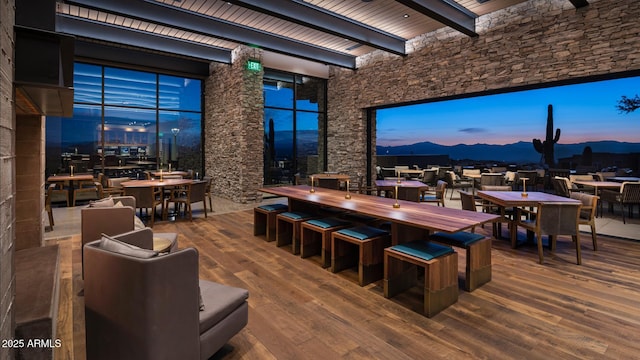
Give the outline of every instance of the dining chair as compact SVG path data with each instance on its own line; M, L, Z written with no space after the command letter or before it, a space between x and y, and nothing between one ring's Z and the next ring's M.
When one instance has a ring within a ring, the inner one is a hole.
M462 179L453 171L449 171L446 175L446 181L448 186L447 187L451 189L450 199L452 199L455 189L460 189L464 190L468 189L473 188L473 181Z
M626 207L628 210L628 217L632 217L634 204L640 204L640 182L623 182L618 193L618 191L605 189L601 190L601 200L608 202L610 211L613 211L614 204L620 204L622 208L622 212L623 224L626 224L625 211Z
M121 182L116 183L112 182L112 180L102 173L98 173L98 181L102 186L103 196L121 196L124 194L124 190L120 183ZM130 180L129 178L121 178L123 179Z
M208 176L205 176L202 180L206 182L205 191L205 195L208 200L209 206L210 211L213 212L212 201L212 188L211 190L212 182L212 177ZM206 209L206 205L205 203L205 207Z
M101 183L96 181L90 180L84 181L79 181L76 188L73 191L73 206L76 206L76 202L79 200L97 200L103 198L103 191Z
M522 227L529 233L533 233L537 241L539 259L539 263L543 265L543 249L542 236L547 235L549 239L549 246L552 251L555 251L556 239L558 235L570 235L575 245L576 251L577 265L581 264L580 240L579 231L579 222L581 203L553 202L540 202L537 206L537 211L533 220L523 219L522 213L528 211L521 208L517 208L516 226Z
M173 202L176 215L182 203L185 207L184 212L185 217L188 214L190 222L193 220L192 211L192 204L195 203L202 202L203 204L205 218L207 217L206 194L207 181L194 181L193 183L189 183L182 187L176 187L173 191L165 206L165 214L168 210L169 204Z
M552 178L552 184L556 195L566 197L570 197L571 192L570 189L568 178L560 177L555 176L557 177Z
M422 194L420 200L422 202L435 203L439 206L441 205L445 208L445 195L447 184L447 182L440 180L438 180L435 190L434 194Z
M50 183L47 191L50 192L49 200L51 204L63 202L66 203L67 208L70 206L70 194L68 188L65 188L64 183L60 182Z
M161 204L161 214L164 214L165 204L164 206L163 192L162 187L152 186L146 187L125 187L124 192L126 196L133 196L136 200L136 206L140 211L140 215L142 218L142 209L151 209L149 226L153 228L157 206Z
M53 214L52 210L51 201L53 191L55 191L55 184L51 184L47 187L47 191L45 193L45 209L48 215L49 226L51 230L53 230L54 222Z
M436 185L437 171L437 169L426 169L423 171L423 175L422 182L428 185Z
M504 185L505 182L504 175L503 175L499 173L482 173L480 179L480 187L485 186L499 186Z
M597 249L597 243L596 226L595 219L597 210L598 200L598 196L586 193L578 192L572 192L570 196L571 198L579 200L582 202L582 207L580 212L579 225L589 225L591 230L592 239L594 251L598 250Z

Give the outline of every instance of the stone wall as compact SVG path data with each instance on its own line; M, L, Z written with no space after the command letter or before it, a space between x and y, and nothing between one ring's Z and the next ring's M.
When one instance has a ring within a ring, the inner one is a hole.
M15 11L14 0L1 0L0 5L0 339L13 339L15 322L13 306L15 294L15 277L13 269L13 260L15 249L15 178L15 159L14 138L15 130L13 82L14 25ZM13 359L13 353L10 348L0 347L0 359Z
M204 146L205 158L205 175L213 177L212 186L213 195L218 196L242 203L260 202L262 195L256 190L263 186L263 144L264 138L262 80L263 72L247 70L246 63L248 59L261 59L261 51L255 48L240 46L232 52L232 64L211 63L210 75L205 82Z
M39 115L16 115L15 147L16 163L21 164L15 170L16 185L15 208L16 216L15 233L16 239L15 246L16 250L42 246L44 235L44 224L43 220L47 218L44 211L44 178L36 174L44 174L44 140L45 130L43 116Z
M366 118L364 108L488 91L640 69L640 7L636 1L616 0L606 1L590 0L587 7L576 9L567 0L537 0L523 3L477 18L479 37L471 38L447 28L415 38L407 43L408 56L403 57L379 51L357 58L357 71L332 67L328 87L328 170L353 173L364 170L366 161Z

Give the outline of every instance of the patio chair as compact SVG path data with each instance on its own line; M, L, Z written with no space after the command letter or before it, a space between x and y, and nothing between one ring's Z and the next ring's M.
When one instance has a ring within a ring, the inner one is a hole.
M582 202L582 207L580 212L579 225L589 225L591 230L592 239L594 251L598 250L597 249L596 227L595 220L596 215L598 200L598 196L586 193L578 192L572 192L570 196L571 198L579 200Z
M537 243L539 259L539 263L543 264L543 250L542 235L548 235L550 250L555 251L556 236L561 235L570 235L575 245L577 264L581 264L580 240L579 231L579 222L581 203L553 202L542 202L538 204L534 220L523 219L522 213L527 211L521 208L517 208L516 225L525 229L529 232L534 233Z
M428 185L432 186L436 185L437 173L437 169L426 169L423 171L423 175L422 182Z
M601 200L608 202L610 212L613 212L614 204L621 204L622 210L623 224L626 224L625 211L626 207L628 210L628 217L632 217L634 204L640 204L640 182L623 182L619 192L612 190L605 189L601 190Z
M426 193L421 195L420 202L426 202L437 203L438 206L443 205L441 206L445 207L445 195L447 184L445 181L439 180L437 183L434 194L428 194Z
M465 190L473 188L473 181L471 180L462 179L456 174L452 171L448 171L446 177L447 187L451 189L450 199L452 199L455 189L460 189Z
M570 189L571 189L570 182L568 178L560 177L555 177L551 180L556 195L566 197L570 197L571 192Z

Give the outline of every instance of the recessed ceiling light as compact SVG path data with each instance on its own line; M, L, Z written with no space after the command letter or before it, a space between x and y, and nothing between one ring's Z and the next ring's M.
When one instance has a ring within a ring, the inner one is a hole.
M404 14L403 16L404 18L408 18L411 16L408 14Z

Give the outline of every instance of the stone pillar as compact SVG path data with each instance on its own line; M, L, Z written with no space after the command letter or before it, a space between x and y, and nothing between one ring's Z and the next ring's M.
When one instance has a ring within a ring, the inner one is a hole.
M263 71L248 70L246 64L249 59L261 60L262 51L248 46L240 46L232 52L232 64L211 63L210 68L210 75L205 82L204 146L205 160L205 174L212 177L212 190L214 195L242 203L260 202L263 196L257 190L263 186L264 112L262 89Z
M44 180L42 176L44 172L44 117L40 115L16 115L15 145L16 163L21 165L16 168L16 194L15 201L16 223L15 231L16 237L16 250L24 249L43 245L44 219L43 215L44 207Z
M15 278L13 267L15 247L15 174L15 151L14 146L15 126L13 80L14 67L13 63L14 45L14 32L15 6L14 0L0 1L0 339L14 339L15 316L14 318ZM8 348L0 347L0 360L12 359L14 354L12 350Z

